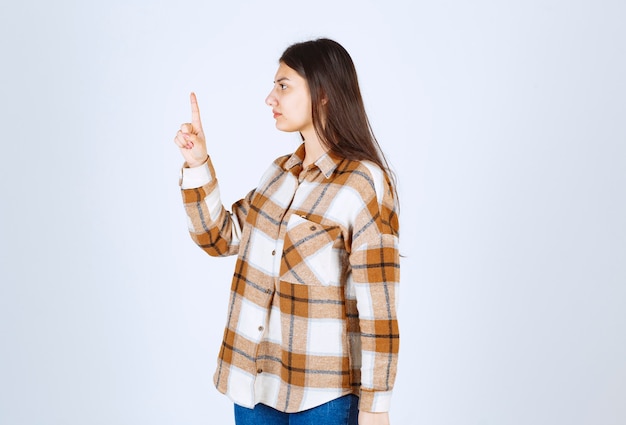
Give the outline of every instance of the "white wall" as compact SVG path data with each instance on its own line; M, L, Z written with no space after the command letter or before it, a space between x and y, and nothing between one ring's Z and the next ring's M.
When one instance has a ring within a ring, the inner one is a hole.
M34 1L1 6L0 166L0 424L230 424L232 404L213 388L211 378L221 338L233 260L208 258L188 238L176 180L181 159L171 140L181 122L189 120L188 93L196 90L225 202L229 205L254 186L271 159L296 147L296 137L278 133L263 101L270 88L280 53L290 43L322 35L337 39L354 55L372 124L400 179L403 264L401 299L401 363L391 415L393 424L622 424L626 422L626 125L626 36L623 1L411 2L407 1L221 2L111 0L94 4L77 1Z

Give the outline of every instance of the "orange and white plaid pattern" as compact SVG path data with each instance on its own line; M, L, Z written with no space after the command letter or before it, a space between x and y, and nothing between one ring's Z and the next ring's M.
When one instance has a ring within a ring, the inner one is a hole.
M238 255L232 283L226 327L214 379L217 388L238 404L249 408L260 402L282 411L295 412L308 409L349 393L360 395L360 410L375 412L387 411L396 374L399 338L396 310L399 277L398 225L397 207L388 178L377 166L367 161L352 161L325 154L313 166L303 169L304 145L293 154L278 158L264 175L258 187L227 211L222 205L216 175L210 160L202 167L183 169L181 187L191 236L200 247L212 256Z

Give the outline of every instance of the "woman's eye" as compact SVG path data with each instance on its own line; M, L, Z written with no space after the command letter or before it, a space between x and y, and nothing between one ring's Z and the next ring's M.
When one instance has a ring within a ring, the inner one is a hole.
M280 85L281 90L284 90L288 87L284 84L280 84L279 87Z

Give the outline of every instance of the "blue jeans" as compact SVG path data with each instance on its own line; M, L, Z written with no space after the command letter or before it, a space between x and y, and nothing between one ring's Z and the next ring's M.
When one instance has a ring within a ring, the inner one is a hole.
M350 394L316 407L301 412L291 413L284 413L263 404L258 404L252 409L246 408L235 404L235 421L236 425L317 425L321 424L326 425L357 425L358 421L358 397L354 395Z

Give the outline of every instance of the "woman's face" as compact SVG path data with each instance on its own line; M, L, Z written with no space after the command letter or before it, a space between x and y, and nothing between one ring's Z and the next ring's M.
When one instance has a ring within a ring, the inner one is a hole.
M312 119L311 99L307 81L294 70L281 62L275 76L274 87L266 99L266 104L272 107L273 115L276 121L276 128L282 131L289 132L299 131L304 135L314 130Z

